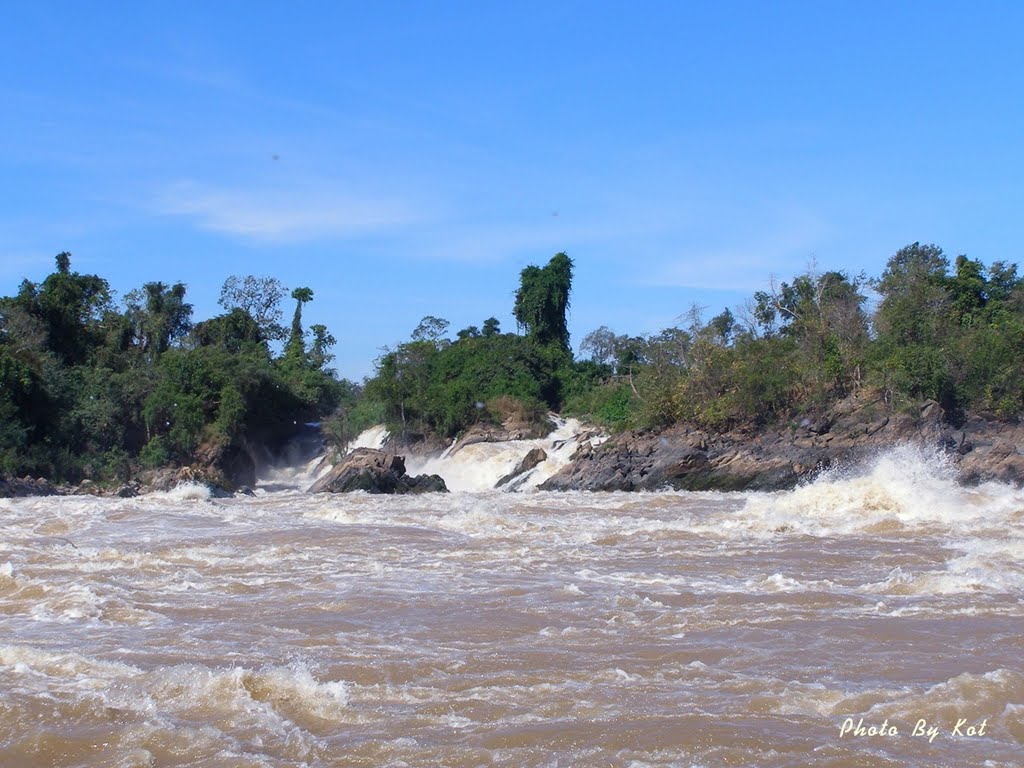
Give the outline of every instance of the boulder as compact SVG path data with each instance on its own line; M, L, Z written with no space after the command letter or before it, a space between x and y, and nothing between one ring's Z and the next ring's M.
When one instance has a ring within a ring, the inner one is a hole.
M448 454L452 456L467 446L484 442L505 442L513 439L511 435L504 427L486 423L478 423L471 426L457 442Z
M44 478L33 478L29 476L21 478L12 478L8 480L0 480L0 498L60 495L67 493L67 489L54 485Z
M916 407L895 409L883 400L869 396L851 396L815 418L807 417L761 429L745 428L714 434L678 425L661 432L626 432L596 447L581 447L566 466L540 486L540 490L565 490L622 491L672 489L695 490L775 490L791 488L830 466L856 464L897 444L916 444L948 452L957 464L963 482L973 483L991 480L1024 485L1024 425L975 415L959 425L950 424L939 403L928 400Z
M547 455L545 451L539 447L535 447L529 451L526 455L509 474L502 477L497 483L495 487L498 488L502 487L511 481L531 470L547 459Z
M396 494L434 492L448 492L444 480L438 475L422 475L414 477L407 476L403 457L368 448L359 448L346 455L328 474L316 481L309 489L309 493L363 491L374 494Z

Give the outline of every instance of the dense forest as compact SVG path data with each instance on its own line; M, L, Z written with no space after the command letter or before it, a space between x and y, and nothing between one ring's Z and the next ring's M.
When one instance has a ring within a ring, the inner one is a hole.
M39 284L24 280L15 296L0 298L0 471L8 475L32 474L67 481L89 478L123 481L142 468L190 464L201 450L212 462L229 460L240 452L276 446L295 433L296 425L332 411L354 396L352 384L337 380L327 367L332 358L328 351L334 340L323 325L302 329L302 307L314 297L310 288L294 289L295 310L290 329L280 325L285 288L273 278L229 277L219 299L225 313L194 324L185 285L151 282L127 294L119 308L105 279L72 271L69 253L56 256L56 270ZM274 341L283 342L283 352L275 358L269 345Z
M895 410L930 398L939 402L950 420L962 419L968 410L1015 420L1024 410L1024 284L1014 263L996 262L989 266L960 255L952 265L939 247L914 243L893 254L879 278L811 270L756 294L735 311L727 309L707 320L696 306L680 318L678 325L647 336L620 335L603 326L580 341L581 360L572 356L566 322L574 266L566 254L558 254L543 268L532 266L523 270L513 313L522 334L501 333L494 317L459 331L451 341L446 320L427 316L408 341L389 351L378 361L377 375L366 384L364 409L375 412L396 434L453 436L478 420L504 420L517 409L525 419L540 418L548 408L592 420L612 430L660 428L683 421L715 431L742 425L756 426L812 414L855 392L877 396Z
M1015 420L1024 410L1024 282L1011 262L985 264L960 255L951 263L939 247L914 243L893 254L879 278L811 269L707 320L696 306L673 327L645 336L620 335L603 326L581 340L579 360L573 356L567 324L574 265L565 253L522 271L512 310L517 332L503 332L495 316L451 334L446 319L425 316L406 341L386 350L376 362L376 375L359 386L338 378L330 368L333 338L322 324L303 329L302 309L314 296L308 287L290 291L295 304L290 328L281 324L287 289L274 277L228 277L220 295L221 315L194 323L184 284L149 283L127 294L118 306L105 279L73 272L67 252L57 255L56 271L37 284L25 280L15 296L0 299L0 471L8 475L32 474L70 481L85 477L116 482L146 468L187 465L199 455L226 463L237 452L273 451L307 421L322 420L325 436L341 445L372 423L384 422L400 440L455 436L479 421L542 425L549 409L590 419L612 430L664 427L682 421L710 429L763 425L809 415L855 393L871 393L894 409L926 399L938 400L951 421L970 411Z

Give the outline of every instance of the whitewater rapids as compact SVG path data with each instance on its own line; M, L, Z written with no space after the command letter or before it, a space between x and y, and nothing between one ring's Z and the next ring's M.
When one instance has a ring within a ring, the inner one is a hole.
M1017 766L1024 751L1024 492L1000 484L961 489L941 457L901 448L860 469L826 475L794 491L768 494L664 493L629 494L457 492L409 498L257 491L255 498L212 499L198 486L131 499L57 497L0 501L0 766L633 766ZM846 719L899 728L894 736L839 735ZM953 735L959 718L987 724L983 735ZM932 741L910 735L919 718L941 728ZM472 453L463 459L467 486L472 484Z

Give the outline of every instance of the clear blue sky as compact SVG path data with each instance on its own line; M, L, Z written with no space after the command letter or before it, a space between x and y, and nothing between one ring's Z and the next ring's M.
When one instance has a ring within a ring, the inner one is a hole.
M1020 260L1024 238L1024 3L659 2L634 3L28 2L6 0L0 14L0 294L13 293L22 278L44 278L60 250L72 251L75 270L103 275L121 295L149 280L186 281L197 319L214 315L221 284L231 274L269 275L316 292L305 323L324 322L337 338L338 371L351 379L370 373L379 348L405 339L425 313L448 318L453 331L496 314L507 330L519 271L564 249L577 263L570 326L574 342L602 323L622 333L657 332L698 302L714 313L739 304L774 275L786 280L809 264L876 274L899 246L918 240L984 260Z

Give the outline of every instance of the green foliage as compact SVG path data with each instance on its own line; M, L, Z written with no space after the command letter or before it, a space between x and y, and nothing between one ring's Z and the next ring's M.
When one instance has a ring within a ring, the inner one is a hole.
M486 416L481 404L504 394L549 409L560 404L560 367L566 360L564 353L539 346L530 339L512 334L501 334L492 336L466 337L440 348L434 342L423 340L408 342L388 351L378 360L377 375L367 385L366 396L384 405L387 426L395 433L409 435L434 433L446 436L454 435Z
M156 468L170 463L171 459L171 452L168 446L168 439L159 435L152 438L144 447L139 455L139 463L146 468Z
M133 340L140 352L154 362L168 349L171 343L183 337L191 328L192 305L185 302L186 286L180 282L170 287L161 282L145 283L142 289L130 292L126 298L127 315L132 330Z
M196 324L192 332L192 344L196 346L216 346L232 353L239 353L248 345L255 345L271 340L264 333L257 321L243 309L235 308L227 313Z
M249 276L232 276L226 279L223 285L218 303L231 315L236 310L249 317L256 326L258 335L264 340L281 340L287 336L280 323L282 316L281 301L288 292L277 278Z
M281 359L274 360L265 342L274 335L283 287L270 278L229 279L221 296L228 313L193 325L185 285L150 282L127 295L123 314L113 306L106 282L97 276L73 273L69 253L57 256L57 270L38 285L25 280L16 296L0 298L0 470L6 474L40 474L56 479L127 479L133 467L193 462L197 449L208 439L235 449L250 441L277 444L295 432L298 424L334 410L347 386L326 369L334 339L323 325L313 326L313 346L307 354L303 339ZM296 290L299 306L313 296L309 289Z
M327 441L339 449L344 449L365 430L386 421L386 407L384 403L363 396L361 388L351 384L342 399L341 405L328 417L321 422L321 431Z
M280 302L287 291L274 278L228 278L220 297L226 313L193 324L184 284L149 282L127 296L123 312L114 306L105 280L72 271L70 254L58 254L55 271L39 283L24 281L15 296L0 298L0 472L76 479L84 476L123 481L136 467L191 462L205 444L239 451L252 443L279 444L307 421L321 420L327 439L345 445L367 426L384 421L395 434L454 436L480 420L542 424L549 409L589 418L611 429L662 427L684 420L713 430L761 424L825 408L837 399L867 386L884 392L890 407L908 407L925 397L938 400L954 421L970 409L1015 419L1024 414L1024 285L1013 262L982 263L960 255L953 266L937 246L914 243L893 254L877 281L835 271L806 273L756 294L744 310L722 312L706 322L695 308L684 325L644 336L621 335L604 326L584 337L580 351L590 359L573 361L566 322L574 263L562 252L544 266L522 270L512 312L525 335L503 333L495 316L465 328L451 342L446 319L427 315L408 341L386 350L364 388L339 379L329 369L334 338L323 324L302 331L301 306L314 298L311 288L298 288L291 334L281 356L273 356L267 342L282 338ZM864 295L870 285L878 294L877 310L870 317Z
M516 294L513 314L520 326L525 328L528 337L542 345L556 345L567 351L569 347L569 337L566 314L569 308L573 263L565 253L560 252L553 257L545 267L527 266L521 273L521 284Z
M617 432L638 425L636 421L636 397L627 383L620 381L613 381L593 387L568 398L562 412L566 415L586 418L610 430Z

